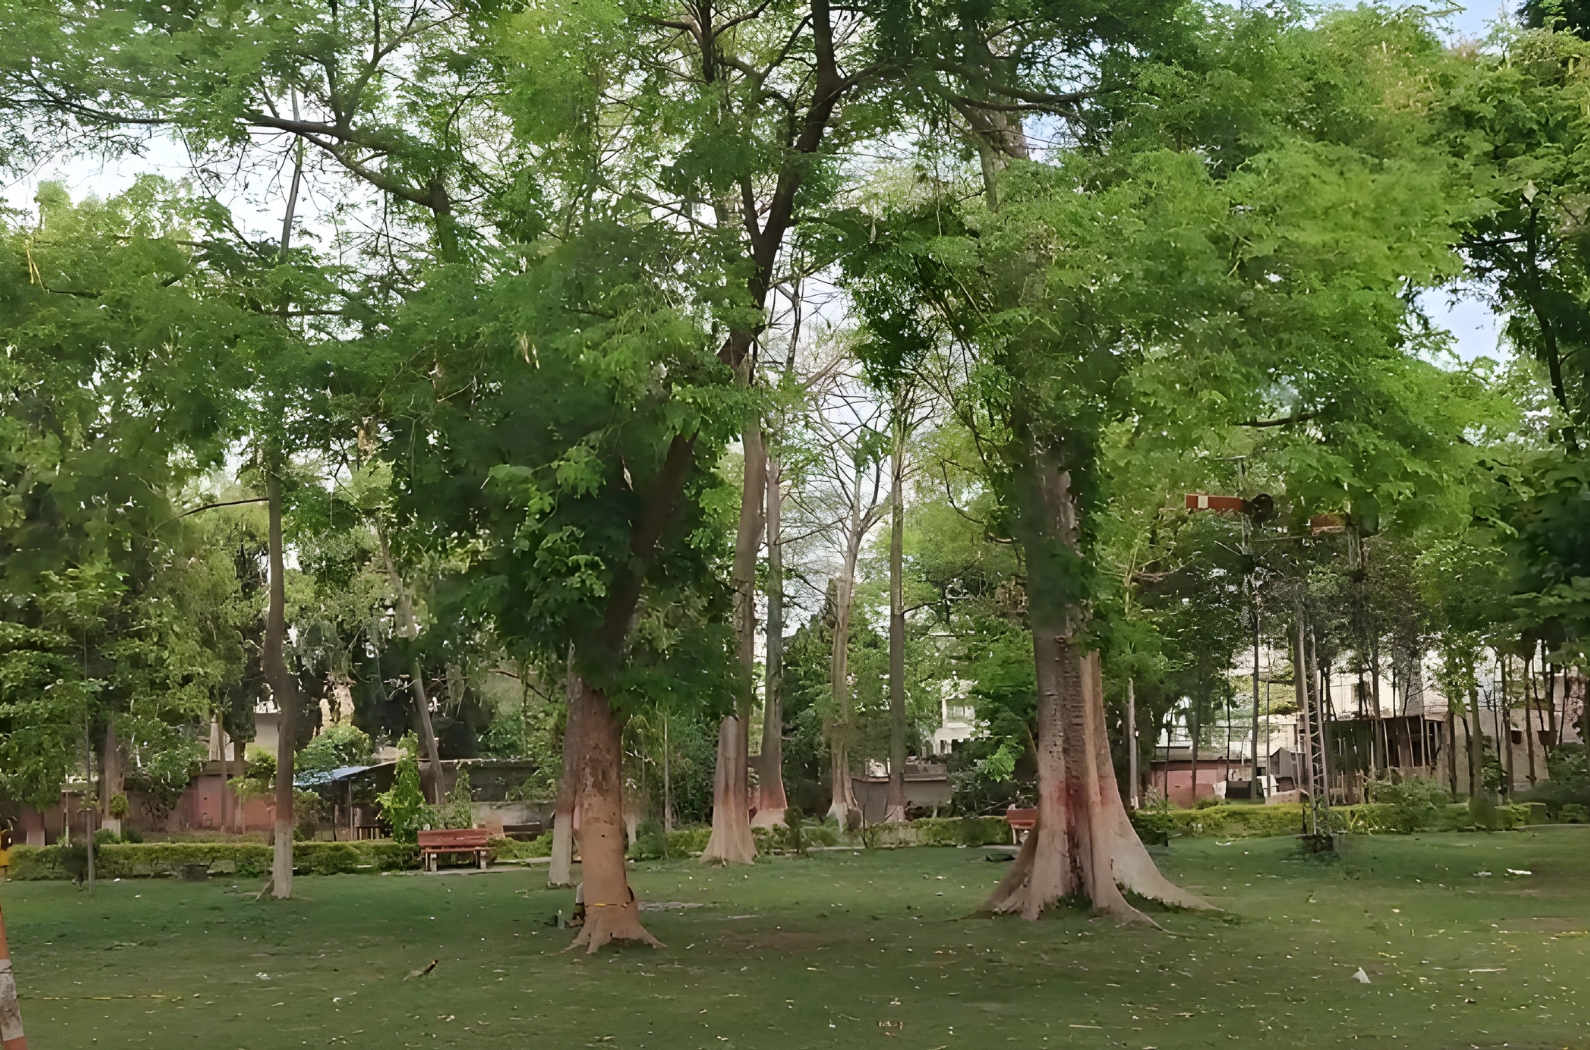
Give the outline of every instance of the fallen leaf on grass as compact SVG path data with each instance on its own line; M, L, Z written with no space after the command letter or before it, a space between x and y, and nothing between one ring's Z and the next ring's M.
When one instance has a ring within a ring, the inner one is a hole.
M404 979L405 981L411 979L422 978L428 975L435 969L439 962L439 959L433 959L428 965L420 969L411 971Z

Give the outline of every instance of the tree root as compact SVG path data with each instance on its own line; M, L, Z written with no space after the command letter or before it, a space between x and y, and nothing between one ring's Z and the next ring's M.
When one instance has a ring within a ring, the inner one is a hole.
M615 941L631 941L662 949L665 945L654 937L640 922L637 904L632 901L626 905L607 907L588 904L585 923L574 940L564 951L584 946L588 954L593 954L602 946Z

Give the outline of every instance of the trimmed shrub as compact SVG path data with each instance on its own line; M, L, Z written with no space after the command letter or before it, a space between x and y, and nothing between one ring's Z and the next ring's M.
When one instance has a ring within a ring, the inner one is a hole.
M249 842L125 843L106 845L96 851L96 876L104 879L179 876L184 865L230 863L240 878L264 878L272 864L272 847ZM294 868L313 875L414 869L418 867L418 852L415 847L389 841L356 842L296 842L294 848ZM22 880L73 879L77 847L18 847L12 850L11 878Z
M916 832L916 844L930 846L980 846L1012 843L1011 828L1002 816L955 817L923 818L909 822L909 827Z
M711 830L709 826L676 830L667 836L668 856L684 856L703 852L710 838Z

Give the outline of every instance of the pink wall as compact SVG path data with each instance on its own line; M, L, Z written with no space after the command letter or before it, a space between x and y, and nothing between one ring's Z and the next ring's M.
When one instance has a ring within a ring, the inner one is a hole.
M1197 799L1214 796L1216 784L1227 779L1227 762L1217 760L1209 763L1200 762L1197 769L1197 791L1193 790L1192 771L1189 763L1181 762L1173 763L1168 773L1169 783L1168 798L1172 805L1183 807L1192 807ZM1152 770L1152 786L1162 793L1166 792L1167 771L1157 764ZM1234 768L1233 773L1246 779L1246 772L1244 768Z

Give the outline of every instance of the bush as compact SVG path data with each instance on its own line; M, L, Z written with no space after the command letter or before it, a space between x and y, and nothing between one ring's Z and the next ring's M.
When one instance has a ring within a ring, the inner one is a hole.
M431 823L433 827L449 829L467 829L474 826L473 794L467 767L460 766L453 789L446 797L442 805L433 812Z
M711 830L710 826L692 828L678 829L667 836L669 856L686 856L703 852L710 838Z
M272 847L252 842L169 842L142 844L125 843L108 845L96 852L96 875L107 879L176 876L189 864L230 864L241 878L263 878L269 873L272 861ZM294 846L294 866L306 873L327 874L418 869L418 853L415 847L389 841L357 842L299 842ZM22 880L80 879L87 862L84 847L22 847L13 848L11 878Z
M916 832L916 842L921 845L938 846L979 846L1010 843L1012 836L1010 827L1003 817L982 816L978 817L944 818L926 818L910 822L910 827Z
M1385 818L1388 829L1408 833L1434 827L1449 800L1449 793L1433 779L1419 778L1408 778L1392 781L1374 781L1365 786L1370 804L1379 804L1388 807Z
M375 797L395 841L410 844L417 843L418 831L434 820L421 788L419 769L415 751L409 745L413 736L404 736L403 749L396 767L394 783L391 789Z
M552 853L554 833L550 829L528 843L521 844L523 848L523 856L527 858L537 858L550 857Z
M96 847L101 847L106 845L115 844L121 841L117 833L109 829L101 829L95 832L94 840Z
M1170 838L1180 833L1176 822L1165 808L1156 807L1140 809L1129 815L1132 824L1144 844L1166 845Z
M626 855L631 860L650 860L666 858L669 854L669 845L661 824L655 821L645 821L639 825L635 840L628 848Z

